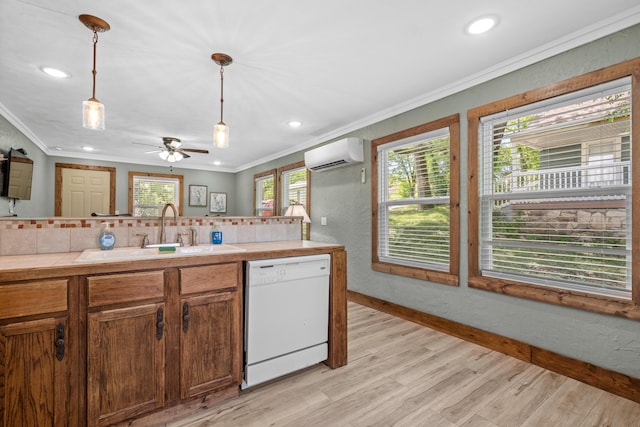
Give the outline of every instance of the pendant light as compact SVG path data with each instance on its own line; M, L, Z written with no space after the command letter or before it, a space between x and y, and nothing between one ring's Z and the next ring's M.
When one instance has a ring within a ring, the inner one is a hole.
M83 101L83 127L91 129L104 130L105 126L104 105L99 102L95 97L96 73L96 47L98 40L98 32L107 32L110 28L109 24L105 21L97 17L90 15L84 14L79 16L79 20L88 28L93 32L93 67L92 74L93 78L92 95L87 101Z
M215 125L214 132L214 138L213 145L217 148L227 148L229 141L229 129L223 120L223 105L224 101L223 92L224 67L232 63L232 58L228 55L221 53L214 53L211 57L214 62L220 66L221 97L220 99L221 109L220 122Z

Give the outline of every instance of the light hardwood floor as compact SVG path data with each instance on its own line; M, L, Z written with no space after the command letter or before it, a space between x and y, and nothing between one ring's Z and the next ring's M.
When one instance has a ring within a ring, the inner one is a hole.
M262 386L243 391L239 397L209 410L170 424L171 427L238 426L293 426L298 427L321 426L341 427L380 426L427 426L432 427L471 426L475 427L532 426L607 426L640 427L640 404L628 400L538 367L459 339L357 304L349 301L349 364L336 370L319 365Z

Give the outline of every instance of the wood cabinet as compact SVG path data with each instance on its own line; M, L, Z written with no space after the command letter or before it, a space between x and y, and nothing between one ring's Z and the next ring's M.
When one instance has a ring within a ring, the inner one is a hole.
M145 415L167 406L228 387L238 387L241 381L240 299L241 263L220 264L141 272L87 277L87 426L105 426ZM174 386L179 384L179 395Z
M70 319L68 307L70 285L68 279L55 279L11 284L0 287L0 426L7 427L34 426L63 426L76 425L76 407L68 397L76 390L70 370L76 354L76 341L71 335Z
M241 311L241 271L238 263L224 264L180 269L180 302L182 318L180 353L180 380L181 398L186 399L210 392L231 385L238 386L241 381L241 340L240 335Z
M163 407L165 388L164 374L165 368L165 335L164 331L165 303L165 288L164 271L159 270L146 272L87 277L87 298L90 311L87 315L87 425L92 426L110 425Z

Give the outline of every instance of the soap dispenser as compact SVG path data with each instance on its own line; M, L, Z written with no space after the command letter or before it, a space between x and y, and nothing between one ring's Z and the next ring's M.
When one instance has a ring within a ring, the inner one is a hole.
M214 226L211 235L212 244L222 244L222 233L219 222L214 222Z
M103 227L98 239L100 250L110 250L114 248L116 240L114 233L112 232L108 223L103 223Z

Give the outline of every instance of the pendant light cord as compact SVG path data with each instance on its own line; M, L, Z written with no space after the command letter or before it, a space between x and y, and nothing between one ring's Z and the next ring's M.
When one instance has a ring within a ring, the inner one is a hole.
M220 70L221 90L221 96L220 100L221 104L221 118L220 122L223 123L223 105L224 101L223 90L224 70L224 66L222 65Z
M97 74L96 67L96 50L98 39L98 35L96 29L94 29L93 46L93 68L92 73L93 79L92 100L95 100L96 74Z

